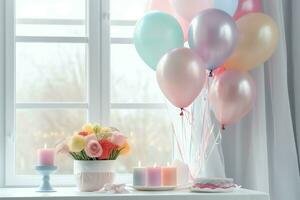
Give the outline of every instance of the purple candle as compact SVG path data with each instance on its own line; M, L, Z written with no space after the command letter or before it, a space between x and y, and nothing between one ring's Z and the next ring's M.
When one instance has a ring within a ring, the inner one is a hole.
M161 186L161 168L159 167L153 166L155 167L151 167L147 168L147 186Z

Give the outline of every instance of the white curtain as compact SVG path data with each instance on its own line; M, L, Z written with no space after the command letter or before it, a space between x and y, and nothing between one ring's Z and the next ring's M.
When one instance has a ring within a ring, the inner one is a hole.
M265 65L265 66L253 71L252 73L257 85L257 97L256 104L252 112L237 125L228 128L223 137L223 150L225 161L225 169L227 177L233 177L237 182L246 188L269 192L272 200L281 200L285 199L292 200L300 200L300 182L298 161L295 136L293 128L288 90L287 69L288 69L287 60L287 53L284 14L284 1L278 0L269 1L264 1L264 12L272 17L277 23L279 27L281 35L277 51Z
M268 192L273 200L300 200L300 182L298 161L295 136L294 134L289 95L287 74L288 66L288 61L285 30L286 26L284 19L284 9L289 8L284 4L290 1L274 0L264 0L264 12L272 17L277 23L279 27L281 35L277 50L269 61L265 65L256 69L251 72L256 83L257 87L257 97L255 105L252 111L236 125L228 126L222 134L222 148L218 144L215 149L205 164L204 168L198 176L213 176L222 177L227 176L235 179L235 182L241 185L245 188ZM194 124L193 131L201 135L202 117L204 110L203 92L196 100L193 108ZM174 124L180 124L178 117L173 120ZM194 143L200 139L190 141ZM179 128L174 130L180 132ZM196 160L188 160L192 162Z
M291 0L289 1L284 1L285 15L285 24L287 35L288 73L289 92L290 96L291 109L293 120L296 143L298 147L298 155L299 171L300 169L300 103L299 105L300 99L300 81L299 77L300 71L300 58L299 54L300 50L300 41L299 37L300 33L300 28L299 24L300 14L299 10L300 6L300 0Z

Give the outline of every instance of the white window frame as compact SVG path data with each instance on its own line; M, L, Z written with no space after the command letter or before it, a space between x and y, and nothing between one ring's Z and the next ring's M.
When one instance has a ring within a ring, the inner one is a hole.
M5 46L5 35L4 31L5 23L5 2L4 0L0 0L0 161L1 159L0 166L0 187L4 187L4 183L5 165L3 161L5 160L5 97Z
M109 52L109 1L87 0L87 37L55 37L15 36L15 28L16 22L21 23L55 24L60 23L68 25L85 23L80 20L35 20L31 19L15 20L15 1L9 0L5 0L5 24L6 46L5 50L6 54L6 97L6 112L5 110L6 139L5 182L5 186L25 186L38 185L40 181L40 177L36 175L15 175L15 115L16 108L22 109L27 108L35 109L44 108L48 109L65 108L81 108L88 109L89 113L88 118L89 121L99 121L105 124L109 123L108 115L109 117L109 75ZM88 61L87 66L89 91L87 95L87 102L83 103L65 102L67 103L16 103L15 96L15 46L16 42L42 42L49 43L53 42L60 43L84 43L88 44ZM63 186L74 185L73 175L54 175L53 184Z
M88 120L92 122L98 121L104 124L109 124L110 109L166 109L165 103L111 103L110 98L110 44L133 44L132 38L110 38L110 25L125 26L133 26L137 21L123 20L118 20L110 21L109 4L109 0L87 0L87 37L65 37L15 36L15 29L16 23L25 24L54 24L77 25L85 23L83 20L62 20L44 19L40 20L24 19L15 19L15 0L0 0L0 5L5 3L5 7L2 7L5 12L5 37L5 53L0 50L0 54L5 55L5 67L1 68L1 58L0 63L0 72L5 71L5 91L2 90L0 81L0 94L3 93L5 98L0 99L0 110L5 108L5 115L2 121L5 126L5 136L1 137L1 129L0 132L0 139L5 137L5 140L0 140L0 148L3 147L0 152L0 157L5 156L5 162L0 166L0 170L4 175L0 177L0 185L9 186L34 186L40 184L40 176L36 175L15 175L15 112L17 108L30 108L34 109L47 108L51 109L62 108L79 108L88 109ZM16 103L15 96L15 61L15 46L16 42L46 42L81 43L88 43L87 69L88 77L88 87L87 102L81 103L68 102L64 103ZM53 175L52 183L56 186L73 186L75 182L72 175ZM118 174L119 181L130 183L131 179L130 174ZM5 142L5 144L1 145L1 142ZM3 151L6 155L1 155Z

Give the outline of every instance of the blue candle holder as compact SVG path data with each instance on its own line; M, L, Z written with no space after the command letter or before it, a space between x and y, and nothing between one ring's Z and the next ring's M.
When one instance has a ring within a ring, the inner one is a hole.
M36 168L35 168L38 173L42 175L42 182L38 189L37 188L37 192L56 192L56 190L54 190L50 183L50 174L54 173L57 169L57 167L55 166L36 166Z

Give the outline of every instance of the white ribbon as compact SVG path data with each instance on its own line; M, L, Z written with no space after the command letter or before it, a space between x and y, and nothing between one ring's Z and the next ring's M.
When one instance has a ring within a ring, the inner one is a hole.
M100 191L100 192L105 193L129 193L129 192L126 188L126 184L105 184L103 188Z

